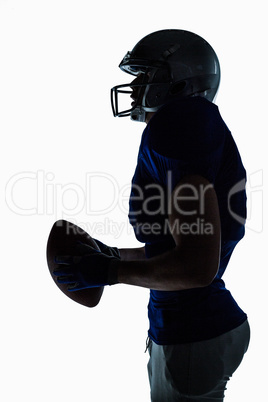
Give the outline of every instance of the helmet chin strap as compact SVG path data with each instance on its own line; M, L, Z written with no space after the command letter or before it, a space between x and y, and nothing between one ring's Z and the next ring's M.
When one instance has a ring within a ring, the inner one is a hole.
M160 104L159 106L155 107L151 107L139 106L135 107L130 113L131 120L138 122L145 122L147 113L153 113L157 111L161 106Z
M131 111L130 116L131 120L138 122L145 122L146 118L146 112L140 107L136 107L135 109Z

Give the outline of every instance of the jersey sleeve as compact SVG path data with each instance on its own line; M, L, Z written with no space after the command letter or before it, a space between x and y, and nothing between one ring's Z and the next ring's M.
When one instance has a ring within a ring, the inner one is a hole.
M221 161L224 147L224 142L226 127L220 115L216 106L207 101L200 98L195 98L187 102L175 103L168 107L164 108L151 119L148 138L148 149L150 153L149 157L153 176L158 177L161 184L165 185L168 179L172 184L172 189L185 175L195 174L203 176L210 182L214 184Z

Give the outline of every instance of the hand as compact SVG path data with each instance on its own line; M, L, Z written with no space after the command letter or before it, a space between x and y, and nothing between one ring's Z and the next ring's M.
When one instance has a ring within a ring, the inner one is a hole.
M117 265L118 257L109 256L100 251L98 251L92 247L81 242L77 247L77 256L56 256L55 261L60 267L52 272L57 278L58 283L67 284L69 291L75 291L95 287L99 287L118 283L117 276ZM85 255L81 255L82 252Z

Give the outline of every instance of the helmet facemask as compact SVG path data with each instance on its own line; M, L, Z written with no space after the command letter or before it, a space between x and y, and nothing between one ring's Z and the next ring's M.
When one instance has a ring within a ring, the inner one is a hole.
M130 116L133 121L145 122L146 114L150 112L156 112L164 103L168 93L171 83L171 78L168 69L148 68L144 71L137 71L137 77L133 82L126 84L116 86L111 89L111 103L114 116L123 117ZM131 95L135 95L135 103L133 102L132 108L124 108L120 107L120 97L123 105L122 96L130 102ZM140 82L136 83L140 76Z

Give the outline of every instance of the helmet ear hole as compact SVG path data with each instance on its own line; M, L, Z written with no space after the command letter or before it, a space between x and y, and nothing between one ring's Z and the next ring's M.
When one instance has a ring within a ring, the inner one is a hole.
M172 87L170 89L170 94L172 95L176 95L183 91L185 88L187 84L186 81L180 81L172 85Z

